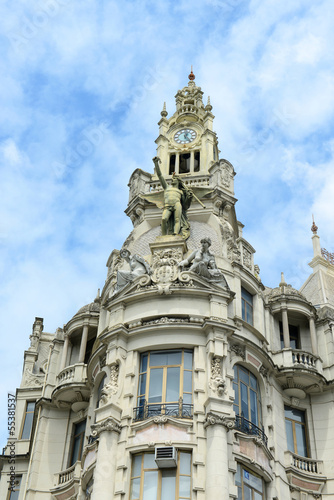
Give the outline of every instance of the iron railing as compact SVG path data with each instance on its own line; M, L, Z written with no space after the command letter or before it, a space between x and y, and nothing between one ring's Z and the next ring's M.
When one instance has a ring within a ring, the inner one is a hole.
M264 430L263 426L262 429L250 421L246 419L242 416L238 415L239 416L236 416L235 424L235 428L238 430L247 434L254 435L258 436L263 442L267 447L268 439L264 431Z
M136 421L145 420L152 417L161 416L169 416L177 418L182 418L193 419L193 405L183 403L183 399L181 397L177 403L147 403L146 399L140 406L134 408L134 416L133 420Z

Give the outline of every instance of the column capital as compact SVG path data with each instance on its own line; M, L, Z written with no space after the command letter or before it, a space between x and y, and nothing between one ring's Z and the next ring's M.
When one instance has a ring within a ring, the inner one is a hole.
M213 412L209 412L206 416L206 419L204 424L204 428L206 428L212 425L220 425L224 426L227 430L229 430L233 428L235 424L235 420L234 418L230 416L220 415Z
M117 421L111 417L109 417L99 423L91 425L92 431L92 437L97 438L102 432L106 431L111 432L115 432L119 434L121 431L121 427Z

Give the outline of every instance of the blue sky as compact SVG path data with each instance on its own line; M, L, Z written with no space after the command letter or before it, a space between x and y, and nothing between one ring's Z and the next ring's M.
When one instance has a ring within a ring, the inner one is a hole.
M155 1L49 0L12 2L3 0L0 6L0 16L2 20L0 76L0 173L1 185L0 216L1 330L1 408L0 433L4 444L6 433L6 394L19 384L22 369L23 351L29 347L29 337L35 316L44 317L45 331L53 332L67 322L82 305L92 301L106 277L105 263L113 248L120 248L131 229L131 221L124 215L128 194L127 182L132 172L137 167L151 172L161 108L165 100L170 116L174 111L174 94L186 84L191 64L194 68L196 82L211 99L222 158L229 159L237 171L235 183L238 219L245 224L244 236L256 249L255 261L260 266L262 281L269 286L277 286L283 270L288 282L299 288L311 271L307 264L312 258L311 225L314 214L323 246L334 252L334 170L333 166L334 76L333 70L334 24L334 6L332 1L229 0Z

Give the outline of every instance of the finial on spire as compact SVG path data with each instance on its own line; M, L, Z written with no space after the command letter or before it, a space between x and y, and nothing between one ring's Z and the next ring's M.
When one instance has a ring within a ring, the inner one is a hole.
M191 71L188 77L190 81L191 81L195 80L195 76L193 72L193 66L191 66Z
M311 230L316 236L318 228L315 223L313 214L312 213L312 218L313 222L311 228Z
M206 107L205 105L205 109L206 111L210 111L212 110L212 106L210 100L210 96L208 96L207 103Z
M285 281L284 272L281 272L281 281L279 285L281 287L283 287L287 285L287 283Z
M100 303L101 299L100 294L100 288L98 288L96 298L94 300L95 303Z
M163 109L161 112L161 116L163 117L167 117L168 113L166 110L166 102L164 102Z

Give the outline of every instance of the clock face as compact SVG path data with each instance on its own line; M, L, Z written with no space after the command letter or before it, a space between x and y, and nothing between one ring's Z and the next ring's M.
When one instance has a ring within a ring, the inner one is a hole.
M197 134L194 130L187 128L178 131L174 136L175 143L176 142L180 144L184 144L189 143L195 140Z

